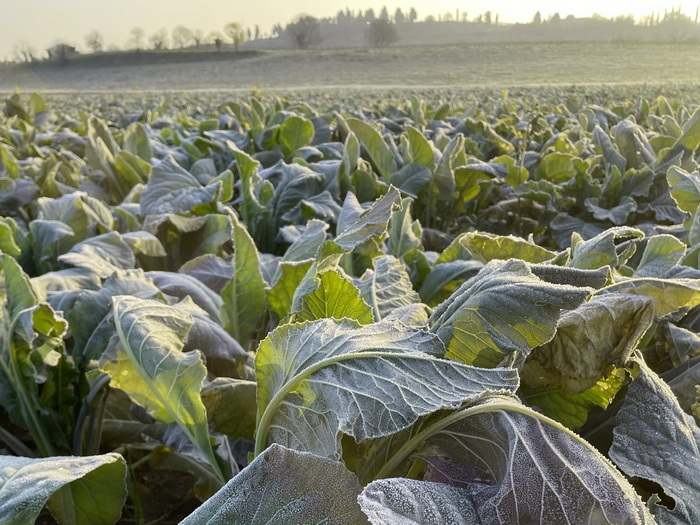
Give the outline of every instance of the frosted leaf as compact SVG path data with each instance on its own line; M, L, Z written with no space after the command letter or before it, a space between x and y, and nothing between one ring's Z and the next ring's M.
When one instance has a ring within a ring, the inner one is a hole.
M347 470L343 464L307 453L299 452L274 444L181 523L180 525L252 525L293 524L354 525L368 522L356 501L361 489L354 475Z
M363 511L370 519L371 523L377 525L479 525L481 522L467 490L438 483L398 478L375 481L367 486L360 495L358 500Z
M629 387L624 404L618 414L619 425L614 429L614 439L609 454L615 463L627 474L657 482L668 496L675 500L675 508L669 509L653 500L648 504L661 523L700 523L700 431L693 418L684 413L668 385L655 374L643 361L639 361L640 370L638 375Z

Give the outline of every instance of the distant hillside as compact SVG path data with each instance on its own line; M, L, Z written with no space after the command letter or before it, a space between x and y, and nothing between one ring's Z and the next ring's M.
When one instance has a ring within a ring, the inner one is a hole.
M25 92L146 91L164 92L168 91L211 90L226 92L238 90L324 89L332 97L337 97L331 89L344 90L352 87L405 89L444 86L466 87L581 84L602 83L678 83L700 86L700 45L643 43L558 42L554 43L492 43L378 48L290 50L262 50L245 58L236 58L245 54L223 51L204 60L205 53L171 53L162 55L163 61L158 63L121 62L114 65L95 63L90 65L71 61L62 66L12 67L0 69L0 94L13 92L16 87ZM190 63L178 62L189 57Z
M568 17L540 23L518 24L499 24L469 21L464 22L446 21L401 22L395 24L399 39L395 46L447 45L452 44L511 42L621 42L700 42L700 25L687 17L676 18L647 25L637 24L630 18L621 18L614 20L600 18L580 18ZM366 36L367 23L337 23L329 19L320 20L321 43L316 47L326 49L368 47ZM294 47L293 41L282 31L277 37L250 41L243 44L240 49L286 49Z

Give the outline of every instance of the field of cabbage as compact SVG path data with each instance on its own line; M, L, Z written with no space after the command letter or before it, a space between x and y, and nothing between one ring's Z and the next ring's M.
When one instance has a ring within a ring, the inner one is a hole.
M457 90L312 93L231 97L220 94L145 96L11 94L0 105L0 524L329 523L339 524L700 523L700 100L695 89L640 87L524 88L515 91Z

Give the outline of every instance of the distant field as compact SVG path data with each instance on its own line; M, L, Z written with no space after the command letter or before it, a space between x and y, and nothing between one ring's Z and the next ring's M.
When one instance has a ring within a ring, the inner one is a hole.
M668 82L686 84L700 84L700 45L677 44L581 43L509 43L447 46L402 47L384 49L366 49L288 51L264 51L252 56L228 60L190 54L195 60L183 63L182 56L174 55L172 62L124 65L74 64L26 69L0 69L0 92L13 90L50 92L77 91L243 90L253 88L273 89L339 87L495 86L619 83L651 83Z

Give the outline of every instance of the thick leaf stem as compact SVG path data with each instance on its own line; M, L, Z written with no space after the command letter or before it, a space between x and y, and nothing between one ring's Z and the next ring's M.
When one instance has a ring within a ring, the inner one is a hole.
M130 349L127 353L133 365L149 387L153 395L157 398L160 403L168 412L172 420L176 422L188 437L193 444L199 449L210 464L221 481L226 482L227 478L221 469L217 461L210 444L208 447L202 446L187 424L184 424L177 413L172 410L169 402L161 394L157 388L151 388L151 383L154 379L151 376L143 367L139 360L132 357L133 353L129 344L129 334L124 332L124 328L120 322L115 323L118 336L125 349Z
M258 457L267 447L267 440L270 426L278 408L289 393L295 391L301 383L316 372L326 367L346 360L366 358L382 358L380 357L410 359L408 358L424 359L425 355L416 354L415 356L390 352L374 351L360 351L337 355L320 361L299 372L283 385L274 395L265 408L260 419L256 429L254 457Z
M16 326L21 316L27 310L23 310L15 318L11 324L8 331L8 345L9 363L0 358L0 362L4 372L13 384L18 399L20 411L24 421L34 440L41 454L46 457L57 455L55 450L42 423L37 415L40 411L40 407L35 397L29 390L22 376L20 367L17 358L15 346L12 337L15 331Z
M457 422L479 414L506 411L514 412L535 418L554 427L568 435L599 456L599 452L592 445L572 431L559 423L523 405L516 405L511 402L492 402L460 409L448 415L415 435L400 448L378 472L375 479L389 478L399 465L417 448L429 438Z
M108 385L111 379L108 374L102 373L100 375L87 396L84 400L77 419L73 439L73 454L77 456L82 455L83 436L82 436L85 423L87 419L88 413L96 396Z

